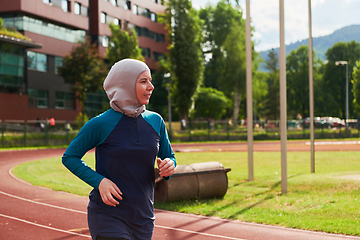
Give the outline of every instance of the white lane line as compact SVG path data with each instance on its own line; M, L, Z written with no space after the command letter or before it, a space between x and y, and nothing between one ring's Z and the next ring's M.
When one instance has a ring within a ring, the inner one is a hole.
M247 239L236 238L224 236L211 234L204 233L193 231L181 229L176 228L168 227L163 226L155 225L155 227L171 230L179 231L193 234L207 236L211 237L215 237L223 239L238 240L245 240Z
M75 210L58 206L44 203L20 197L10 194L0 191L0 195L1 194L11 197L21 200L33 203L55 208L83 214L87 214L87 212ZM178 231L191 233L201 235L216 237L225 239L238 240L244 240L246 239L234 238L223 236L210 234L197 232L195 231L191 231L177 228L173 228L164 226L155 225L155 227L172 230ZM12 217L0 214L0 216L2 216L12 218L20 221L19 219ZM25 220L22 221L24 222L36 225L35 223L28 222ZM66 230L61 230L64 231Z
M89 238L91 238L91 236L77 233L72 232L55 228L44 225L39 224L22 219L14 217L1 214L0 215L2 217L8 218L14 220L15 220L29 224L44 228L60 232L74 235Z
M314 145L338 145L355 144L360 144L360 141L323 141L321 142L315 142ZM305 142L305 145L310 145L310 142Z
M11 197L21 200L37 204L46 206L69 211L83 214L87 214L86 212L72 209L67 208L58 206L45 203L41 202L35 201L28 199L20 197L10 194L0 191L0 195L1 194Z

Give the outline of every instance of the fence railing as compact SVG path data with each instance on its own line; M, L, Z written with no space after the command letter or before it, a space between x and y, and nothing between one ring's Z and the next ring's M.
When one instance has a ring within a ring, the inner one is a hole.
M76 135L80 127L76 122L60 121L56 121L54 125L47 120L31 120L27 121L19 120L9 120L1 121L0 119L1 137L1 148L18 147L25 147L48 146L55 146L68 145Z
M49 146L65 146L69 144L78 132L82 125L78 122L60 121L56 121L54 125L50 125L50 121L44 120L31 120L27 121L15 120L0 121L1 138L0 147L3 148ZM207 141L220 141L247 140L247 131L246 122L216 121L189 121L184 124L180 122L172 122L169 133L172 142ZM349 130L340 125L334 128L328 128L324 126L317 126L314 133L315 139L348 138L360 138L360 132L359 127L360 121L356 120L349 120ZM279 140L280 136L279 121L274 121L260 122L254 122L254 133L253 131L254 140ZM287 126L288 126L287 135L287 139L310 139L310 130L303 127L300 121L294 120L289 120ZM169 122L165 123L169 131Z

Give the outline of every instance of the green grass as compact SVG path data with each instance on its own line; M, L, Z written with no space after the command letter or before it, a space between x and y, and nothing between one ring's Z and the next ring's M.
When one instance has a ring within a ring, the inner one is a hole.
M155 202L156 208L188 213L252 222L283 226L287 227L353 235L360 235L360 181L346 179L340 177L349 174L360 174L360 152L316 152L315 157L316 163L316 173L310 173L310 152L288 152L287 156L288 162L288 194L281 194L281 180L280 153L274 152L254 152L254 181L247 181L247 152L241 152L176 153L178 164L182 165L199 162L219 161L226 167L232 169L228 174L229 181L227 194L223 198L207 199L161 203ZM62 166L60 158L52 158L28 163L17 166L13 172L19 177L34 184L59 190L83 195L87 195L92 189L71 174ZM90 166L94 166L94 154L87 154L84 159Z

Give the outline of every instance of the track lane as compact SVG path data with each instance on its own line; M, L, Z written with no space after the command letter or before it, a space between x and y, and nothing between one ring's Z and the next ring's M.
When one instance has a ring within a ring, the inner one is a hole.
M46 150L4 151L0 151L0 174L1 178L0 185L0 240L26 240L31 239L44 240L67 239L76 240L89 239L86 217L86 208L88 201L88 197L81 197L66 193L53 191L45 188L36 187L13 178L9 172L11 168L23 162L51 157L60 157L65 149L48 149ZM224 239L243 240L289 240L304 240L308 239L325 240L336 240L355 239L360 240L360 237L337 235L290 229L218 219L166 211L156 210L156 219L153 240L220 240ZM202 145L206 151L218 151L227 145ZM353 146L352 150L359 150L359 145L347 144L345 146ZM304 141L294 145L309 148ZM185 149L198 148L200 146L187 146ZM265 146L273 147L277 144L272 143Z

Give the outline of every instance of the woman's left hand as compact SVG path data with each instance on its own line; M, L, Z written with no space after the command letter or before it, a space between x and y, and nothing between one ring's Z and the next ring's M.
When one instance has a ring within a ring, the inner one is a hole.
M175 169L174 162L169 158L164 158L166 159L162 160L159 158L157 158L157 163L159 171L159 175L163 177L168 177L175 173Z

